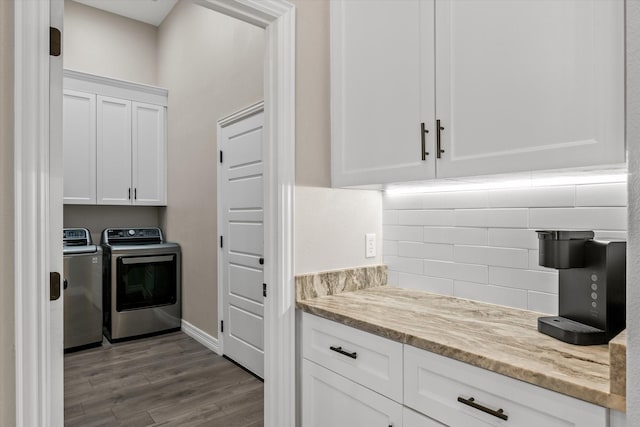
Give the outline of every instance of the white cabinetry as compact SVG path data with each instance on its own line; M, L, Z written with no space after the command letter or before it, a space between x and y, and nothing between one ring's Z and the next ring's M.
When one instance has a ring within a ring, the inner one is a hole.
M445 357L409 346L405 346L404 373L404 404L413 409L452 427L474 427L498 425L502 421L508 421L508 425L523 427L607 427L608 410L604 408L567 396L547 390Z
M384 1L376 0L335 0L331 8L332 96L332 177L334 186L348 186L535 170L598 165L624 162L624 1L567 0L558 2L481 0L471 1L429 0ZM425 134L419 129L422 122L429 133Z
M64 204L96 204L96 95L65 89L63 93L63 129L64 151L63 161L64 179Z
M314 363L305 359L303 363L303 402L302 425L306 427L324 427L328 426L337 427L401 427L403 418L402 413L402 405Z
M435 160L433 145L435 112L434 85L434 63L433 0L370 0L364 1L340 0L331 3L332 125L332 157L334 186L399 181L408 181L435 177ZM425 150L430 156L422 156L421 122L431 132L425 135ZM423 26L424 21L432 24Z
M608 425L609 410L605 408L439 355L377 336L306 313L302 313L302 423L303 427L331 426L430 427L473 427L507 425L522 427L604 427ZM395 391L398 383L404 391L399 394Z
M111 97L98 96L97 103L98 120L97 149L98 160L97 165L97 204L120 205L131 205L131 102Z
M119 205L166 205L166 116L167 92L163 89L105 78L66 70L64 82L65 88L64 120L65 182L65 203ZM85 99L93 101L92 108Z

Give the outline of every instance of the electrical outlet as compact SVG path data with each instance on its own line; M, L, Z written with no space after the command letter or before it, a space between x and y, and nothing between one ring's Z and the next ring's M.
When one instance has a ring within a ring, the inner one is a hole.
M366 234L365 235L365 258L372 258L376 256L376 234L374 233L368 233Z

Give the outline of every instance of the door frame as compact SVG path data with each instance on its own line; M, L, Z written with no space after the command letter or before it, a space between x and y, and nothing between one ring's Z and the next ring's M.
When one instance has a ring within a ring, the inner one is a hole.
M50 152L50 117L58 117L59 111L50 111L49 34L50 19L59 18L51 4L60 0L36 1L14 0L14 111L15 283L16 426L21 427L62 426L61 409L57 407L62 396L54 396L52 390L62 390L61 373L52 372L50 361L52 356L50 336L50 307L47 280L52 258L61 258L61 251L49 237L50 221L61 223L61 219L49 212L49 201L62 187L61 165L49 164L50 159L58 159L60 153ZM265 125L264 129L265 223L265 280L270 286L270 295L265 301L265 425L269 427L295 427L295 309L293 244L295 153L295 7L284 0L192 0L198 4L265 29ZM54 77L51 87L57 86L58 75ZM50 184L55 191L49 192Z
M224 352L224 336L220 329L220 321L224 319L224 302L225 298L224 283L224 250L218 245L217 255L218 269L217 273L218 307L218 354L222 355ZM218 154L222 149L221 140L222 129L234 123L264 111L264 101L260 101L220 119L217 122L216 140ZM225 200L224 193L222 188L223 176L222 168L218 166L217 175L217 220L218 236L223 235L225 224L223 212L222 208ZM263 196L266 192L266 188L263 188Z

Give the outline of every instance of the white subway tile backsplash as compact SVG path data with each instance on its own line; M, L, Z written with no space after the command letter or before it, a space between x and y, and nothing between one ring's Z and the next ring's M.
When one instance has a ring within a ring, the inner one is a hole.
M424 274L429 276L445 278L480 283L487 283L489 275L488 276L489 267L485 265L467 264L452 262L429 260L424 260Z
M547 187L525 188L497 190L493 190L489 192L489 206L493 208L524 207L571 207L575 205L575 186L557 186L555 187Z
M423 274L423 269L422 260L418 259L401 257L395 256L384 256L383 259L384 263L387 265L389 270L400 272L404 272L418 274Z
M388 226L383 224L383 240L407 241L411 241L422 242L423 238L423 227L417 226L408 226L390 225Z
M527 297L528 295L528 302L527 309L538 312L555 316L558 315L558 295L554 294L550 294L537 292L533 291L529 291Z
M453 295L454 284L453 280L412 274L400 273L399 276L399 286L403 288L418 289L443 295Z
M442 226L449 226L453 225L454 219L452 210L408 210L399 212L399 224L404 225Z
M484 246L488 245L488 230L484 228L453 227L454 240L453 243L461 245L475 245Z
M529 255L527 250L514 248L502 248L478 246L470 246L456 245L454 248L454 261L463 263L474 264L479 264L493 266L499 266L517 268L527 268L529 263Z
M455 243L454 233L457 228L451 227L424 227L423 236L424 242L433 243L438 243L451 244Z
M495 267L491 266L489 269L489 283L496 285L556 294L558 293L558 275L557 271L553 270L549 272L543 271Z
M528 209L455 209L455 225L458 227L505 227L510 228L527 227L528 221Z
M453 260L453 245L407 242L398 242L398 255L401 257L408 257L425 259L444 260Z
M538 240L536 230L524 229L508 229L489 229L488 234L488 245L492 246L531 249L538 249Z
M408 195L383 196L383 241L384 260L389 266L389 284L422 289L437 293L448 294L556 315L558 308L558 270L538 266L539 248L535 229L574 229L595 230L595 239L610 240L627 240L627 183L607 183L474 191L429 193Z
M628 235L626 231L621 231L599 230L595 230L595 239L600 240L617 240L628 241Z
M421 209L423 202L422 200L424 196L421 194L399 195L390 195L386 192L383 198L383 203L384 209L392 210L395 209Z
M533 270L549 272L555 272L558 270L551 268L543 267L539 265L539 250L529 250L529 263L528 268L529 270Z
M387 273L387 284L390 286L400 286L398 285L399 279L399 272L397 271L388 270Z
M580 185L576 185L576 206L593 206L597 207L608 206L627 206L627 183L612 183L610 184L602 184Z
M627 209L624 207L586 207L584 208L536 208L530 209L529 218L529 224L531 229L579 229L592 230L596 229L617 230L627 230Z
M396 225L399 223L398 220L398 211L396 210L383 210L383 224L386 225Z
M398 243L399 242L395 241L384 240L383 243L383 255L386 256L394 256L398 255Z
M527 308L527 291L523 290L475 283L472 282L454 281L454 295L458 297L476 300L501 305L525 309Z
M422 208L426 209L444 209L467 208L488 208L488 191L464 191L462 192L451 192L429 193L424 195Z

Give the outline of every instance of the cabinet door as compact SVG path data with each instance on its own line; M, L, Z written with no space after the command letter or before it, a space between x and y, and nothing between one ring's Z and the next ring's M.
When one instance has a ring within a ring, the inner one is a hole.
M433 148L434 134L434 60L433 0L339 0L331 2L331 112L332 134L332 178L334 187L406 181L433 178L435 163ZM422 121L429 132L425 137L427 159L422 161L421 125Z
M397 403L316 364L303 358L302 375L303 390L302 403L302 426L307 427L390 427L402 427L402 406Z
M165 108L161 106L132 102L132 109L133 113L132 120L132 143L133 205L166 205L166 147L165 124Z
M624 136L624 23L623 0L575 0L550 1L528 0L484 0L462 1L436 0L436 115L442 122L442 158L437 163L437 177L448 177L617 163L625 161Z
M444 425L432 419L410 409L403 406L403 423L404 427L444 427Z
M96 204L96 95L64 89L63 96L63 140L64 200L64 204Z
M97 96L97 105L97 204L126 205L131 205L131 102L124 100L102 96Z

